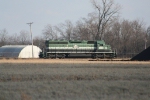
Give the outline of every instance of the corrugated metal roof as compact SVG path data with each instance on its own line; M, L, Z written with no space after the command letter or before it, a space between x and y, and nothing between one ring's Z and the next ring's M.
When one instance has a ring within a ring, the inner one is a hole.
M14 58L19 56L19 54L23 48L27 46L28 45L8 45L0 47L0 57L13 57Z

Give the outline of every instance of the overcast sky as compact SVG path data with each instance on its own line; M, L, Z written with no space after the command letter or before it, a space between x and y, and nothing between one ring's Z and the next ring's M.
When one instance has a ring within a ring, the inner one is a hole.
M25 23L34 22L32 25L32 30L33 36L36 36L41 34L43 29L47 24L56 25L60 24L65 22L65 20L69 20L73 22L75 22L84 17L87 17L88 13L94 12L95 11L90 1L91 0L0 0L0 30L4 29L5 28L8 32L10 34L20 33L21 30L24 30L29 31L29 27L30 26ZM150 26L150 0L115 0L115 3L121 4L122 8L120 14L121 18L125 19L132 20L138 19L145 22L146 26Z

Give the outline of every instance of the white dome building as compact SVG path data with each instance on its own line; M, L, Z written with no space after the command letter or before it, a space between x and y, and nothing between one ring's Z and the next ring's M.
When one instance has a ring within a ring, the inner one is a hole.
M4 57L9 58L32 58L32 45L8 45L0 47L0 57L3 57L6 58ZM33 58L39 58L39 54L41 51L42 50L38 47L33 45Z

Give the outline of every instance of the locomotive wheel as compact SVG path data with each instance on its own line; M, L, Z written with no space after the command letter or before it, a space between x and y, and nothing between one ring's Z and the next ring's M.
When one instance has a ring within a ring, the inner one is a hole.
M69 56L69 54L65 54L65 58L68 58Z
M114 58L113 54L110 54L110 57L111 59Z
M65 57L65 54L62 54L62 59L66 58Z
M60 59L64 59L65 58L65 54L59 54L58 57Z
M95 59L97 59L97 57L98 59L97 54L92 54L92 58Z
M49 53L48 58L54 59L52 58L55 58L55 54L50 54Z
M96 55L95 53L95 59L99 58L97 53Z
M103 58L104 60L105 56L105 53L101 55L103 55L102 59Z
M56 59L58 56L56 53L54 58Z

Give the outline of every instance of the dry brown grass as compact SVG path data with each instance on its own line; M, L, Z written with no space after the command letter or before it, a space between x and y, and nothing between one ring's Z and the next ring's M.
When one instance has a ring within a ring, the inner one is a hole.
M32 100L30 96L23 92L21 92L21 100Z
M150 61L131 61L128 59L123 59L123 62L122 59L105 60L101 59L103 60L100 59L96 60L97 59L92 60L94 59L0 59L0 63L34 63L32 64L37 63L62 63L66 64L69 63L67 64L72 63L77 63L75 64L79 63L81 64L88 63L92 63L96 64L95 63L97 64L102 63L117 64L119 63L120 64L150 64Z
M132 62L128 61L124 62L112 61L89 61L89 59L64 59L60 61L59 59L20 59L14 60L16 59L1 60L0 67L0 100L149 100L150 96L150 66L149 62Z

